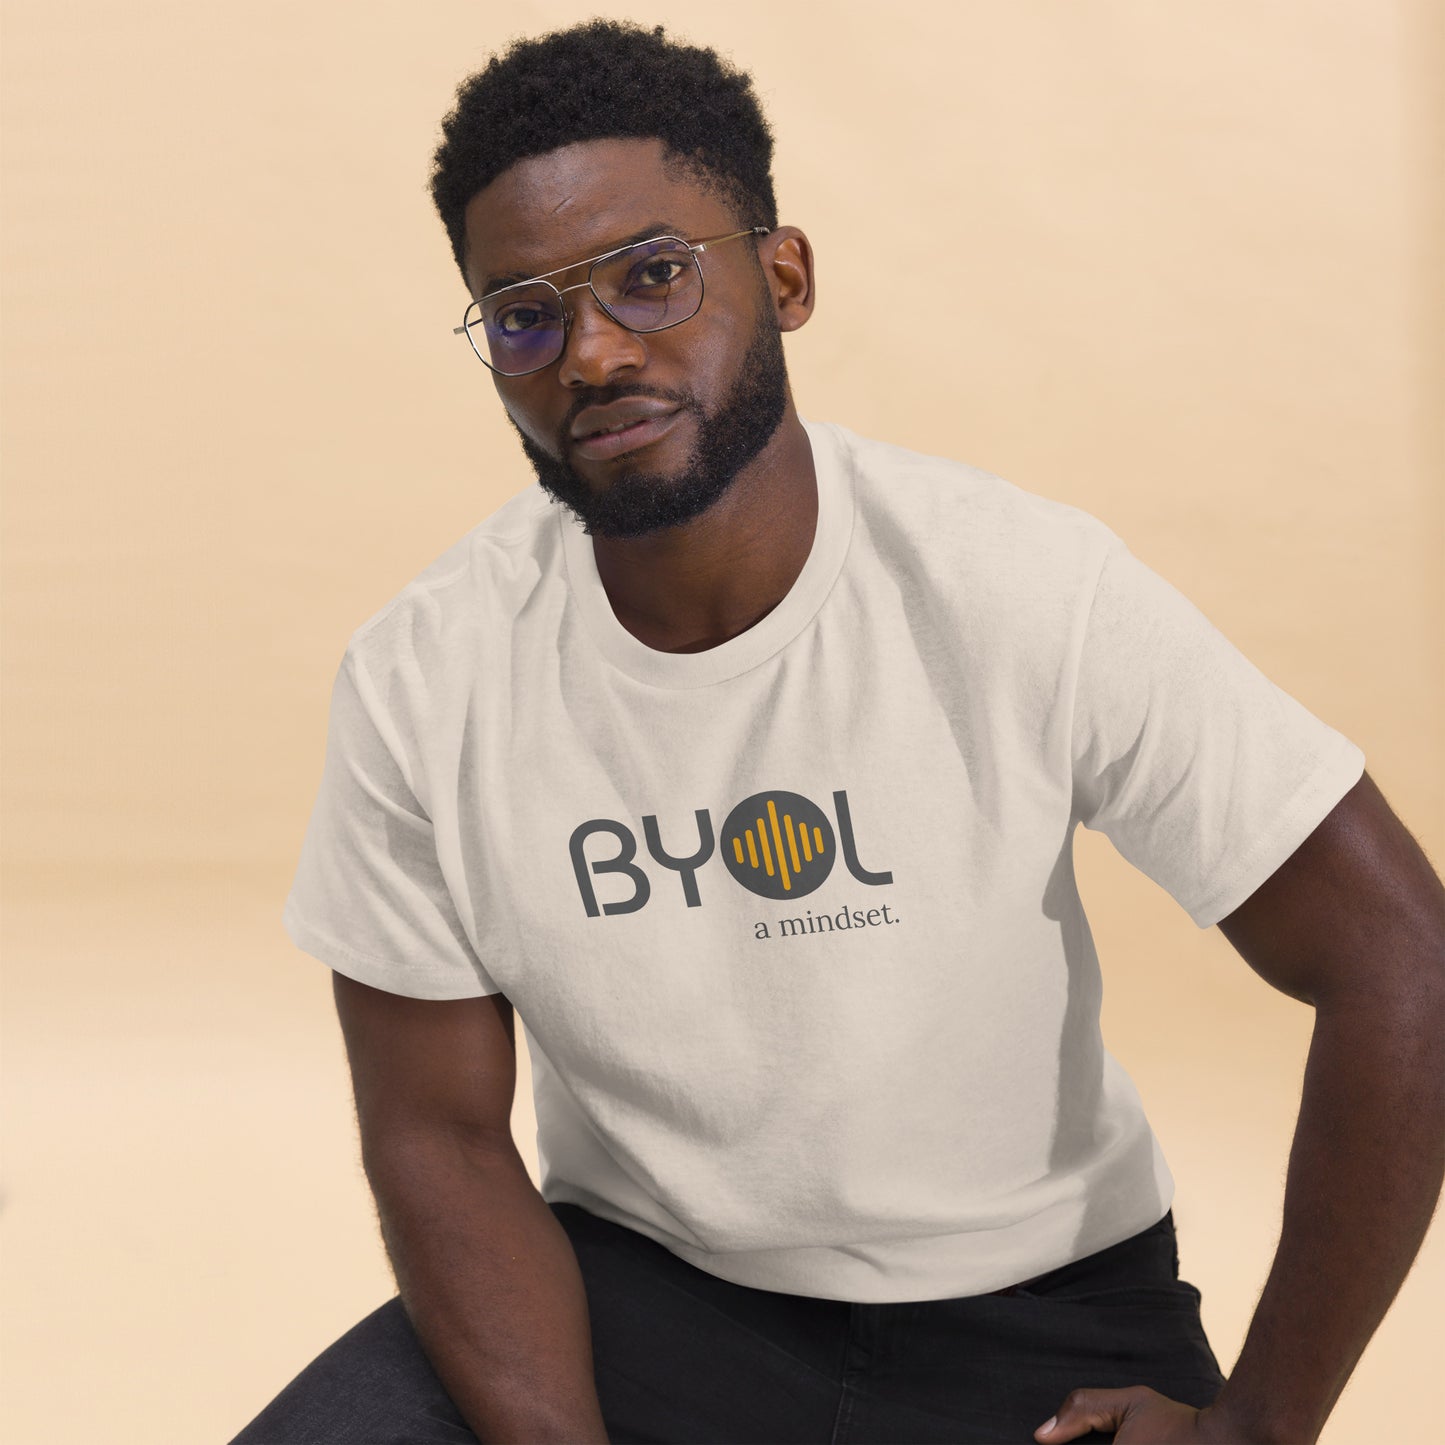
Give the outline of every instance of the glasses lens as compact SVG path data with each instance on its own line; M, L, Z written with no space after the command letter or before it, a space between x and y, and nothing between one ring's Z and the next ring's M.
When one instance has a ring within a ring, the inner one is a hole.
M702 277L692 252L675 237L641 242L595 265L591 275L592 285L603 305L621 324L636 332L662 329L690 318L699 309L702 297Z
M562 304L556 292L543 284L514 286L482 301L473 301L463 322L478 353L502 374L519 374L539 369L557 358L562 350L565 332Z

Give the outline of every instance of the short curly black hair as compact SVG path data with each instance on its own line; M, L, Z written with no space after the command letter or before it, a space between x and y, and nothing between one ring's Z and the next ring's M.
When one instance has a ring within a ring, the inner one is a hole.
M455 105L442 122L444 140L434 153L429 187L465 281L464 208L478 192L517 161L580 141L617 137L661 138L669 158L734 211L738 226L761 224L777 228L777 210L771 168L774 139L748 77L709 49L669 39L662 24L648 30L632 22L598 18L535 38L519 40L458 86Z

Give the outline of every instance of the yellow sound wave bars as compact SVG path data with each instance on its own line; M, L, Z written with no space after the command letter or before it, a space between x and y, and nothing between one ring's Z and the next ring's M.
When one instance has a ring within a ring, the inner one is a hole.
M811 840L806 825L794 825L791 814L784 814L780 824L775 802L770 798L767 803L768 821L758 817L756 830L748 829L742 838L734 836L731 840L737 863L744 863L744 842L746 846L746 860L751 868L756 869L762 864L768 876L780 875L784 891L791 891L793 876L801 872L800 851L802 860L808 862L824 853L824 842L820 828L813 826ZM788 864L790 859L792 866L790 875Z

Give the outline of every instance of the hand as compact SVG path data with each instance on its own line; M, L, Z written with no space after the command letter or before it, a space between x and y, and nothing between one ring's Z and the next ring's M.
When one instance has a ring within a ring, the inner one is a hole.
M1034 1440L1050 1445L1074 1439L1092 1430L1115 1431L1115 1445L1249 1445L1246 1437L1214 1407L1194 1408L1173 1400L1145 1385L1120 1389L1076 1389L1067 1396L1051 1423L1052 1428L1038 1427L1034 1433Z

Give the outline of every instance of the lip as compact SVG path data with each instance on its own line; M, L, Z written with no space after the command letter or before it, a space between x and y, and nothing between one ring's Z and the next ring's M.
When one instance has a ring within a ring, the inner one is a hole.
M669 432L680 419L682 412L678 409L660 416L643 418L621 430L575 439L572 446L578 455L589 460L607 460L653 443Z

